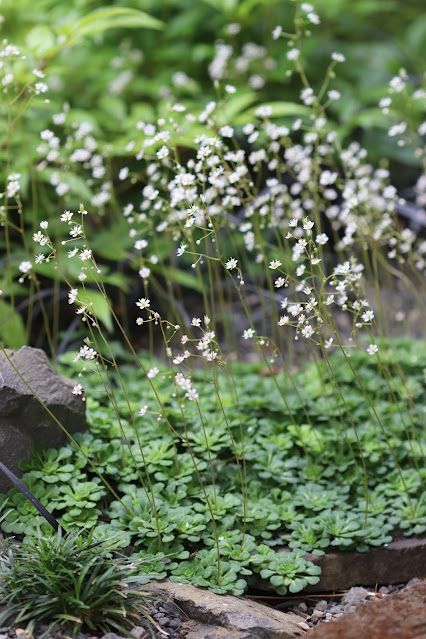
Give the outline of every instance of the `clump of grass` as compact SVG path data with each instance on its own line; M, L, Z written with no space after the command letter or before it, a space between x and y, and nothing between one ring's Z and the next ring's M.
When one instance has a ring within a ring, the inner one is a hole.
M7 623L23 625L31 632L41 624L47 626L47 631L62 630L75 636L83 628L104 633L114 630L126 632L141 620L141 616L148 617L146 595L134 587L142 580L137 574L137 565L126 558L114 552L113 540L99 542L79 533L28 536L21 544L10 545L0 558L0 594L5 610L0 616L0 625Z

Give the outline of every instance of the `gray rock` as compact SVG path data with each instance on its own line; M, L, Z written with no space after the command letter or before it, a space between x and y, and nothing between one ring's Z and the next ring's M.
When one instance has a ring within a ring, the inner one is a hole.
M43 350L30 347L23 347L15 352L10 350L0 351L0 461L7 465L15 474L19 474L19 465L22 460L30 458L35 446L48 447L58 447L69 439L56 420L71 434L84 430L86 426L85 411L85 403L80 396L75 396L72 392L75 382L56 373ZM10 489L10 482L0 475L0 493Z
M370 597L369 591L362 587L352 587L342 598L341 602L343 606L347 607L352 606L356 606L365 601Z
M209 591L200 589L193 586L165 581L167 582L151 582L146 588L157 597L161 594L166 598L172 599L189 618L208 628L197 626L191 629L192 635L187 635L192 639L221 639L226 637L238 639L297 639L305 635L299 617L291 613L284 613L247 599L230 596L217 595Z
M203 624L197 624L194 628L189 630L186 635L186 639L241 639L241 633L237 631L235 632L219 626L214 626Z

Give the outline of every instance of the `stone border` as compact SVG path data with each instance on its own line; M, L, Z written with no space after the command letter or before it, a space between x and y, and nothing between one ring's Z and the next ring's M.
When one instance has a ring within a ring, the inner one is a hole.
M306 558L313 562L321 568L320 582L305 589L303 593L329 592L345 590L355 586L371 586L403 583L415 578L426 578L426 537L418 538L398 538L388 545L371 549L364 553L351 551L339 551L327 553L319 557L307 553ZM266 580L256 579L249 583L253 587L266 592L272 592L273 588Z

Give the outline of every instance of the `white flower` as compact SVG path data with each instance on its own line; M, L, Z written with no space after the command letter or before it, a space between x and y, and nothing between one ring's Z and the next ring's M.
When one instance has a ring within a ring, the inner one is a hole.
M374 313L372 310L368 310L364 312L362 316L362 320L366 323L371 322L374 318Z
M297 60L299 57L300 53L299 49L295 48L291 48L287 53L287 59L293 61Z
M169 150L166 146L162 146L157 152L156 154L159 159L164 159L168 157L169 155Z
M233 128L227 125L226 125L222 127L221 128L219 132L222 137L228 138L232 138L234 134L234 132Z
M122 167L119 172L118 177L120 181L124 181L128 176L129 172L129 168L127 167Z
M278 322L278 325L281 326L287 325L289 322L289 317L286 315L282 315L284 316L281 316Z
M19 264L19 269L22 273L26 274L27 273L31 270L32 266L32 263L29 261L24 261Z
M145 405L139 408L138 414L139 416L143 416L147 413L148 407L149 406Z
M379 350L377 345L375 344L370 344L367 349L367 353L370 355L375 355L378 351Z
M141 298L136 302L136 306L142 310L144 309L148 309L150 306L150 300L147 298Z
M320 234L316 237L316 243L320 245L325 245L328 241L329 240L328 236L324 233Z
M330 100L335 101L339 100L341 96L340 92L336 90L331 90L329 91L328 92L328 96Z
M47 244L48 240L48 238L40 231L39 231L33 234L33 241L36 243L40 244L40 246L43 246Z
M246 340L253 338L255 334L255 331L251 328L247 329L243 332L243 338Z
M152 379L158 375L159 371L160 370L156 367L152 367L147 373L147 375L148 379Z
M61 213L60 220L63 222L70 222L73 216L73 214L71 211L67 210L62 214Z
M72 394L77 396L81 396L83 393L83 387L81 384L77 384L73 387L72 392Z
M80 360L78 359L93 360L97 357L97 352L92 348L86 345L82 346L77 354L74 358L74 362Z
M302 330L302 334L305 338L309 338L310 337L314 334L314 330L311 325L307 324Z
M343 62L346 60L345 56L341 53L337 52L333 52L331 55L331 57L333 61L342 63Z
M234 258L230 258L226 263L226 265L225 265L227 270L232 270L236 268L238 264L238 260Z
M150 268L146 267L143 267L139 270L139 274L142 279L148 279L150 275L151 271Z
M79 225L74 225L71 229L69 234L70 234L71 237L77 237L81 235L82 235L83 231L82 227Z
M279 39L281 35L282 31L282 27L278 25L278 26L275 27L272 32L272 38L275 40Z
M41 221L40 224L40 228L46 230L48 227L48 221Z
M177 252L177 256L179 256L179 257L183 255L187 247L187 245L183 243L178 247Z
M275 280L274 285L276 288L280 288L285 285L285 279L282 277L280 277Z
M270 261L269 268L272 270L274 270L280 267L281 265L281 261L277 259Z
M78 290L76 289L71 289L68 294L68 302L69 304L73 304L76 300L78 294Z
M92 251L89 249L87 248L81 251L79 256L81 261L86 261L90 260L92 256Z
M267 105L265 105L257 108L255 112L256 116L263 118L271 117L272 113L272 107Z
M186 392L185 396L188 400L193 401L197 400L199 396L197 390L193 388L191 388Z

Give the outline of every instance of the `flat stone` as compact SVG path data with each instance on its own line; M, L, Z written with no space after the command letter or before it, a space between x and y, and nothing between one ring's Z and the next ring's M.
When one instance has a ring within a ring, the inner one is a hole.
M199 623L211 627L206 630L211 635L192 635L192 639L221 639L226 637L230 639L295 639L305 636L305 632L300 626L300 617L291 613L284 613L247 599L226 595L217 595L207 590L200 589L190 585L166 581L149 583L145 589L157 596L160 594L167 599L172 599L189 618ZM196 626L191 632L202 632L203 628ZM216 634L211 634L214 627ZM227 634L222 633L224 629Z
M187 631L186 630L185 639L241 639L242 635L239 631L231 631L225 628L218 626L214 626L203 624L195 624L192 628Z
M19 475L19 465L22 460L30 458L36 445L42 447L58 447L68 440L67 435L55 421L54 416L71 435L86 428L85 403L81 396L77 396L72 393L75 382L65 377L58 375L51 365L44 351L30 347L23 347L15 352L10 350L0 351L0 461L9 467L14 473ZM10 483L0 472L0 492L5 492L11 487Z
M372 549L366 552L340 551L326 553L319 557L309 554L305 557L321 568L320 580L317 584L309 586L303 591L307 593L328 592L346 590L355 586L373 586L383 584L398 584L407 582L414 578L426 578L426 538L403 538L397 539L385 546ZM251 585L266 592L272 592L273 588L270 583L257 577L250 580Z
M423 639L426 635L426 580L409 586L402 591L367 602L357 607L356 612L345 615L336 620L326 624L322 624L310 633L309 639Z

